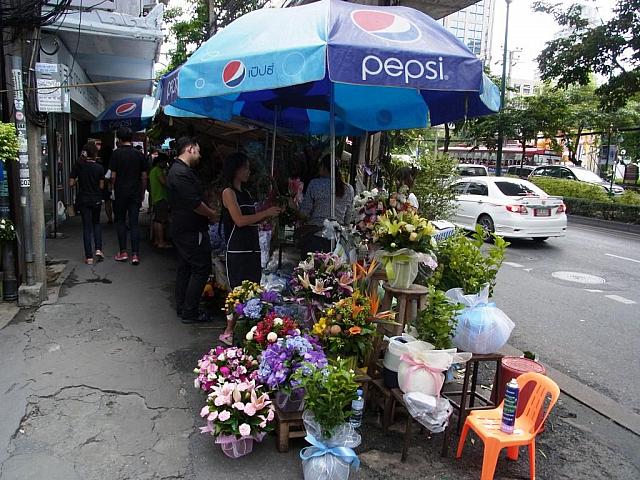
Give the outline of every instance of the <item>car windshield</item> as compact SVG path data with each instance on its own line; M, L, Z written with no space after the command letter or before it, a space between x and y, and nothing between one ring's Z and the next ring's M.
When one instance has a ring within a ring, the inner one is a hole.
M486 170L482 167L464 166L466 167L458 167L459 173L462 176L486 176L487 174Z
M588 170L578 169L571 170L579 180L584 182L595 183L602 183L602 179L595 173Z
M521 197L522 196L538 196L542 194L535 186L521 182L512 182L496 181L495 184L502 193L507 196Z

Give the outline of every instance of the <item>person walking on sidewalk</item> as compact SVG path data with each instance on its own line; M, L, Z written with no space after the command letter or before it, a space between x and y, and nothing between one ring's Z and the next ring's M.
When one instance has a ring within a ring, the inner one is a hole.
M194 169L200 162L200 147L194 138L184 137L177 140L176 147L178 156L170 169L167 180L167 189L171 219L170 226L172 239L177 251L178 261L175 292L176 309L184 324L209 321L209 316L199 311L200 300L212 268L211 247L207 226L215 220L215 212L206 205L203 187Z
M132 265L140 264L139 255L140 237L139 214L146 186L147 178L146 160L143 154L132 146L133 133L129 127L121 127L115 133L119 143L117 149L113 152L110 165L111 177L115 195L114 206L115 221L119 246L119 251L115 257L116 261L124 262L128 260L127 246L127 228L126 221L128 217L131 240Z
M102 234L100 222L100 218L104 184L104 169L97 161L98 149L94 143L88 143L83 148L80 162L75 165L71 173L69 181L70 188L78 183L78 198L77 202L82 220L85 257L85 263L92 266L94 262L94 251L92 247L92 236L95 247L95 256L97 261L101 261L105 258L102 249Z
M227 275L229 283L231 289L241 284L243 280L249 280L259 284L261 280L261 251L259 243L259 228L257 224L262 221L280 214L281 208L273 206L256 214L255 201L251 195L243 186L248 180L250 175L250 166L248 157L242 153L237 152L226 158L223 165L223 180L226 187L222 193L222 201L223 205L222 218L227 245L226 259ZM233 330L235 325L233 320L229 320L224 332L218 339L229 346L232 342Z
M167 197L167 182L165 172L168 162L168 157L165 153L160 153L154 157L153 164L149 174L150 194L153 213L153 245L160 249L170 248L171 246L165 239L165 231L169 218L169 207Z

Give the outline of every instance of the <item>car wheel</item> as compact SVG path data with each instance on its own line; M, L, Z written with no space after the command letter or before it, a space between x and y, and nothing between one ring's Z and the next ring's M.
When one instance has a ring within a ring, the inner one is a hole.
M533 241L537 243L542 243L546 241L549 237L535 237L534 236Z
M485 238L490 239L492 234L495 232L494 222L489 215L483 214L477 219L477 224L481 226L485 233Z

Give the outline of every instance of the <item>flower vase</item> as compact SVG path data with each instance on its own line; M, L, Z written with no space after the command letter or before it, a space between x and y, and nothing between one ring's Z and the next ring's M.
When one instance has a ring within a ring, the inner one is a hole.
M305 403L304 400L304 389L297 389L289 393L280 390L275 393L274 403L281 412L298 412L303 411Z
M394 288L407 289L413 284L418 274L418 263L416 260L393 257L390 261L390 268L387 268L388 283ZM392 271L392 276L388 274Z
M239 458L252 452L254 442L254 438L250 437L244 437L238 438L232 435L227 436L218 436L215 442L220 444L223 453L230 458Z

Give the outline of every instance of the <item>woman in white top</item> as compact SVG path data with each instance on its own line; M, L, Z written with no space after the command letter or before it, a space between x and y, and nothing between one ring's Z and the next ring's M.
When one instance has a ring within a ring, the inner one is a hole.
M407 201L416 211L419 209L419 203L417 198L415 194L411 190L414 184L415 180L413 172L411 168L407 167L404 167L399 170L400 187L405 186L408 188Z
M331 248L331 241L323 237L321 233L325 219L331 219L331 181L330 177L331 165L331 157L327 155L320 160L319 176L310 181L300 208L300 213L307 218L306 224L303 228L307 230L301 240L301 244L304 248L303 255L307 252L329 252ZM343 181L339 172L336 167L335 190L335 220L344 227L352 221L353 211L354 192L353 187Z

